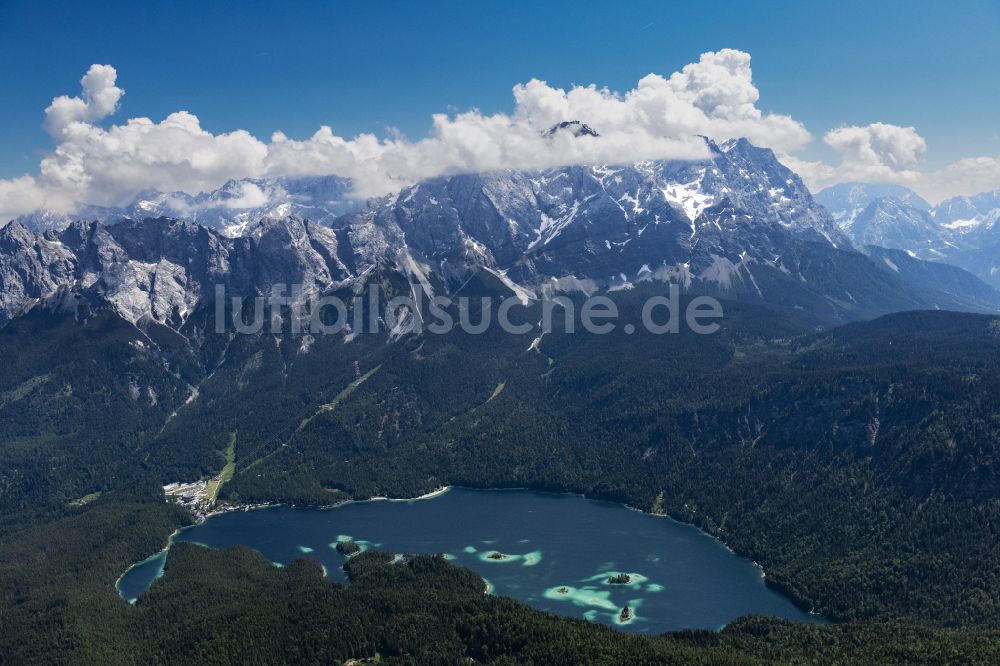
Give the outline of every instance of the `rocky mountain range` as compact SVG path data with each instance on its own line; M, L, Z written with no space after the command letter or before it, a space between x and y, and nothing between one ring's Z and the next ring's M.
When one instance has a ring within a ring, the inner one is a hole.
M302 284L306 292L323 293L358 285L387 271L427 293L459 291L475 274L525 302L552 290L565 292L630 289L643 282L679 282L688 292L707 293L801 309L831 321L862 318L907 309L1000 310L1000 294L962 270L898 252L859 250L848 236L893 248L911 242L905 232L919 223L928 231L935 223L914 198L849 196L844 201L866 207L843 225L813 198L798 176L781 164L771 152L742 139L719 144L706 140L712 156L704 161L658 161L618 166L573 166L533 172L509 171L448 176L427 180L363 204L351 195L350 182L338 177L232 181L217 191L194 196L147 193L126 209L83 212L67 225L42 214L0 228L0 320L9 318L38 302L73 303L73 296L106 302L131 323L149 320L179 329L193 312L213 302L215 285L224 285L230 294L268 294L274 284ZM899 221L900 210L923 216L907 224Z
M861 246L873 245L907 251L916 257L948 263L963 268L995 287L1000 286L1000 191L982 193L971 197L955 197L932 206L910 190L898 185L846 183L818 192L815 199L831 212L841 231Z

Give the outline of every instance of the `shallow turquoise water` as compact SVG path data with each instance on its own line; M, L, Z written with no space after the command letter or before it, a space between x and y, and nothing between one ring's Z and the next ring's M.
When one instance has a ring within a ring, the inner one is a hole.
M196 542L216 549L245 544L280 565L304 556L321 562L331 579L344 581L344 557L334 549L338 540L351 538L361 545L401 553L443 553L459 565L475 570L487 580L493 593L519 599L539 609L619 626L630 631L655 633L690 628L716 629L745 614L771 615L806 622L820 622L765 585L761 570L748 560L735 556L723 544L691 526L627 509L622 505L573 496L520 491L488 491L453 489L441 495L424 500L357 502L330 509L280 507L219 515L175 535L174 541ZM131 601L149 587L163 569L164 553L132 567L118 583L120 593ZM631 606L636 618L623 626L617 618L623 606ZM628 584L612 585L606 580L617 573L629 573Z

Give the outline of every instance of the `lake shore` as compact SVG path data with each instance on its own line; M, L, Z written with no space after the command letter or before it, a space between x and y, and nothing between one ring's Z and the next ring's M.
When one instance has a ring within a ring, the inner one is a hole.
M743 614L767 614L810 623L791 598L767 587L756 564L731 552L720 540L694 526L663 515L637 510L620 502L588 498L583 494L508 488L484 489L444 486L411 498L376 497L342 501L330 507L260 504L223 507L212 515L221 521L208 521L176 531L155 564L144 559L145 567L117 587L122 596L137 597L156 580L169 547L182 541L220 549L240 545L255 549L272 562L286 564L304 555L319 562L329 579L343 579L343 555L335 547L342 538L393 553L438 553L489 580L493 593L524 601L543 610L597 621L624 629L618 616L626 605L634 611L629 630L719 629ZM626 531L614 539L620 546L608 551L605 539L608 526ZM684 624L676 609L694 612L700 624ZM628 584L606 585L608 578L629 571ZM561 587L580 590L579 595L541 594ZM651 518L668 518L659 529ZM280 512L274 515L257 510L265 508Z

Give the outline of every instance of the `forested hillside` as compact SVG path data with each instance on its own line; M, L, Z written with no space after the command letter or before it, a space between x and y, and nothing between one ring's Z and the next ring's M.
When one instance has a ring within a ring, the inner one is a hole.
M945 662L949 650L992 650L1000 617L997 474L1000 325L994 317L944 312L905 313L831 329L804 313L726 301L722 329L714 335L627 333L507 333L410 335L389 344L384 336L314 338L212 335L193 318L181 337L159 326L136 327L99 308L85 314L38 310L0 329L8 371L2 375L4 549L3 612L19 649L42 649L27 618L42 612L62 638L44 647L65 654L192 656L169 627L207 627L198 657L265 632L266 617L307 632L300 613L317 613L333 624L394 607L392 619L370 625L360 643L339 644L329 631L279 644L275 650L307 650L329 643L315 658L407 654L426 648L447 658L558 661L544 648L562 636L612 663L624 655L793 660L820 646L845 660L877 644L889 660L907 661L914 647ZM419 591L395 600L380 586L337 591L307 564L277 572L249 553L216 554L184 548L169 558L167 575L135 609L122 604L111 584L127 565L155 552L184 517L160 501L160 484L209 477L220 471L235 432L235 475L222 489L225 502L278 501L325 505L350 497L417 495L444 484L574 491L668 514L699 526L765 567L769 581L803 606L849 624L815 628L768 620L741 620L722 633L645 640L545 615L468 590L467 575L430 559L407 566ZM615 292L622 323L637 322L644 291ZM286 593L299 584L319 606ZM422 585L443 586L447 593L425 595ZM392 643L389 636L413 636L410 643ZM46 346L27 347L28 333Z

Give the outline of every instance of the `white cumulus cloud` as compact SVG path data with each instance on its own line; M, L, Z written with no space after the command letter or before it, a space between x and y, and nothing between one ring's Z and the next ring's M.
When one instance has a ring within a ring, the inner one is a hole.
M575 87L568 91L552 88L537 79L515 87L516 118L525 120L534 127L548 127L566 119L582 119L602 133L635 136L686 138L699 133L720 140L737 137L745 137L756 143L787 152L801 147L812 138L802 124L787 116L763 113L756 105L760 95L752 81L749 54L731 49L701 54L699 62L690 64L667 78L657 74L650 74L642 78L635 89L621 95L593 86Z
M842 182L879 182L899 184L911 188L932 203L957 195L969 195L1000 188L1000 158L985 156L960 159L936 170L923 170L919 169L928 144L915 128L878 122L863 126L844 126L826 132L823 140L839 155L839 164L831 165L821 162L805 161L786 154L781 158L791 168L799 173L813 191Z
M863 127L857 126L846 126L829 131L824 137L824 141L841 155L845 164L853 168L885 168L896 171L911 169L917 166L927 146L925 141L913 127L904 127L878 122Z
M125 91L115 85L117 74L116 70L109 65L93 64L80 82L82 87L82 97L71 97L64 95L56 97L45 111L45 128L55 139L59 140L63 132L74 123L87 123L99 120L113 113Z
M749 54L730 49L707 53L672 75L649 74L623 94L593 85L560 89L537 79L515 86L513 113L484 114L475 109L453 115L435 114L428 137L413 142L397 134L383 140L370 133L345 139L325 125L305 140L290 139L279 130L267 141L240 130L215 135L203 129L194 113L178 111L157 122L143 116L105 127L102 122L116 112L124 94L112 65L93 65L82 79L80 96L57 96L45 111L44 126L56 144L42 160L36 174L0 181L0 220L42 208L67 212L82 204L122 205L144 189L195 192L216 188L230 178L335 174L353 178L360 195L383 194L428 177L452 173L508 168L528 169L570 164L632 162L646 159L706 157L705 147L696 134L720 140L742 136L780 151L795 151L811 139L803 124L787 116L765 113L757 107L759 92L753 84ZM565 120L581 120L599 131L600 137L575 137L564 131L547 138L543 131Z
M922 173L913 185L914 189L930 201L935 202L954 196L968 196L982 192L1000 189L1000 157L981 156L960 159L936 171Z
M786 154L783 159L788 166L799 173L813 191L842 182L892 182L913 186L921 175L915 170L927 148L926 142L913 127L903 127L885 123L877 122L864 126L844 126L831 130L824 135L824 142L839 155L839 165L805 161Z

